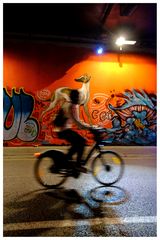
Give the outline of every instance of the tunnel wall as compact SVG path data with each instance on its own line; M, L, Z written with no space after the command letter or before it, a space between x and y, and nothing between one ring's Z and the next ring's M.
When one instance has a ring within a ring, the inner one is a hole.
M156 145L156 139L157 135L156 130L157 124L156 117L156 98L157 94L156 83L156 58L148 55L117 53L107 53L97 56L92 49L75 46L69 46L60 44L42 43L37 43L30 41L5 41L4 48L4 62L3 97L4 101L3 108L3 132L4 146L8 146L57 145L67 145L65 141L59 140L51 122L59 106L58 104L50 111L44 115L40 122L40 116L43 110L47 108L53 98L55 90L61 87L67 87L77 89L82 88L82 82L75 82L75 78L79 77L85 74L91 75L89 91L86 93L89 94L88 108L90 117L93 124L97 124L107 128L113 129L113 133L108 136L111 145ZM93 141L91 133L83 130L78 130L75 125L75 129L87 138L87 143L90 145ZM86 122L89 122L83 106L81 106L81 119Z

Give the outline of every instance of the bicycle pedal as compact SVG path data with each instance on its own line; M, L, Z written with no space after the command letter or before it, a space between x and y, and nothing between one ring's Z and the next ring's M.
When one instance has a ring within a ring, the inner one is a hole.
M78 178L80 174L79 172L76 172L71 175L75 178Z
M80 166L81 167L76 167L76 171L84 173L87 173L88 172L87 168Z
M53 173L58 173L59 171L59 169L54 166L51 166L49 169L50 172Z

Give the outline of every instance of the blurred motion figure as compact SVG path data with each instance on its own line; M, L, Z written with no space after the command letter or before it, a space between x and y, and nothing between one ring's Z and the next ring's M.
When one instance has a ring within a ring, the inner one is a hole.
M91 128L93 127L88 124L81 121L79 115L80 106L79 101L79 91L77 90L71 90L70 95L70 102L67 102L69 101L64 102L59 111L53 122L56 127L56 130L59 138L67 140L71 145L71 147L68 152L66 156L66 164L68 160L72 159L73 154L77 153L77 162L76 166L77 170L79 170L83 172L87 172L85 168L81 166L82 162L83 162L82 159L84 148L86 144L86 139L72 129L74 122L79 128L86 129L93 129Z

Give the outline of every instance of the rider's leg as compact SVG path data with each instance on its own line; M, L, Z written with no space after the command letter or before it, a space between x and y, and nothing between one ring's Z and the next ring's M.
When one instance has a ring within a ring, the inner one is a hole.
M68 153L69 158L70 157L75 153L77 153L77 164L80 165L80 161L81 161L84 149L86 142L85 138L84 138L76 132L72 130L69 130L67 136L67 140L71 143L72 147L70 149Z
M81 160L83 153L86 141L83 137L76 132L71 129L67 129L59 133L59 137L64 139L71 143L71 148L69 150L68 154L66 155L68 159L72 159L71 158L75 152L76 154L77 152L77 166L80 167L81 167Z
M84 147L85 149L86 142L85 138L83 138L80 134L78 138L77 136L77 145L76 143L77 151L77 166L81 166L82 157L84 152Z
M59 138L64 139L70 143L71 145L71 147L69 149L67 154L66 155L66 161L71 160L74 153L75 154L77 151L77 147L75 147L76 137L74 132L70 129L65 129L67 130L64 130L58 133Z
M72 145L71 149L70 149L69 153L70 155L70 151L75 153L76 151L77 155L77 159L76 166L77 170L81 171L86 172L86 169L85 168L80 165L82 165L81 160L82 162L82 158L84 151L84 150L86 143L86 139L81 136L81 135L76 132L71 130L70 132L68 142L69 140Z

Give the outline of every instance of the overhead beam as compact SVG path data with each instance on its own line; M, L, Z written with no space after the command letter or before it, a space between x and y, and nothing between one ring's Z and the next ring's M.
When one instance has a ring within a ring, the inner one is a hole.
M120 4L120 16L131 16L138 6L138 4L132 4L128 3L130 4Z
M101 17L101 20L100 20L102 24L102 26L105 22L111 11L114 4L105 4L105 7Z

